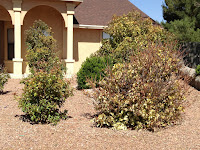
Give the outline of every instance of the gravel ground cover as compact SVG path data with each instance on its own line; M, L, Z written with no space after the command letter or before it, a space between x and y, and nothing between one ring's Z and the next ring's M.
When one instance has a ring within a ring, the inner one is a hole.
M18 107L18 103L14 99L14 94L21 94L22 92L23 85L19 84L20 80L10 79L8 83L5 85L4 94L0 95L0 149L11 150L17 150L15 149L26 150L30 149L39 150L52 150L78 149L101 150L105 149L114 150L146 149L155 150L155 149L174 150L174 149L181 150L200 150L200 92L191 87L188 89L187 98L188 104L183 116L183 120L178 125L159 130L153 133L148 131L133 131L129 130L123 131L117 131L110 129L94 127L90 117L96 113L93 107L93 99L86 97L83 91L74 90L74 97L68 98L62 109L67 109L69 113L69 119L59 122L57 126L54 126L46 124L38 124L34 125L29 122L23 120L21 116L23 113ZM76 87L76 82L72 81L72 86Z

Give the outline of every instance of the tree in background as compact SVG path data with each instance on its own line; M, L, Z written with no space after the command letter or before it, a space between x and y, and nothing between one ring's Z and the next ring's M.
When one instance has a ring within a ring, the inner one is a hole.
M163 16L166 21L166 23L163 23L163 26L171 32L175 34L180 41L191 42L200 42L200 0L165 0L165 2L162 7L163 7Z

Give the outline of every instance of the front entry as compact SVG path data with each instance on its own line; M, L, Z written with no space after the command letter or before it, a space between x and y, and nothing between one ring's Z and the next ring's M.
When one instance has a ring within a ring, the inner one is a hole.
M4 21L0 21L0 65L3 64L4 60Z
M11 73L13 73L13 65L12 58L14 58L14 33L13 31L14 27L12 23L10 14L9 14L8 10L6 10L1 4L0 7L0 64L2 64L6 67L8 72Z

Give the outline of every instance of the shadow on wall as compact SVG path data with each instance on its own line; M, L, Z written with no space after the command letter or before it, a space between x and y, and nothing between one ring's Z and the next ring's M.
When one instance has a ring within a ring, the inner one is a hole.
M0 21L0 64L2 64L4 60L4 22L2 21Z
M182 46L182 50L185 51L184 54L185 55L184 60L186 62L186 66L187 65L191 68L196 68L198 64L199 66L200 62L200 43L198 42L192 42L188 43L184 43Z

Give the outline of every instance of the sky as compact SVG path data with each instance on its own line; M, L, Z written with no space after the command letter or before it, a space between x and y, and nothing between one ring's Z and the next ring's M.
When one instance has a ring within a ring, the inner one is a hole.
M161 6L164 2L164 0L128 0L131 2L137 7L145 13L150 17L156 21L160 22L163 21L164 21L163 16L162 10L162 6Z

